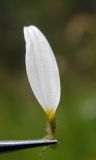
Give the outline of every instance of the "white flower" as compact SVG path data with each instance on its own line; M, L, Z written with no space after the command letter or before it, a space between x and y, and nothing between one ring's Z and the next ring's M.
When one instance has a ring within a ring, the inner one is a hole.
M47 114L50 118L53 117L52 115L55 114L56 110L60 100L60 80L59 73L55 57L54 56L53 52L46 38L45 37L37 27L33 26L27 26L29 27L24 27L24 35L26 43L26 66L27 74L29 81L31 87L37 99L44 110ZM49 116L51 115L51 117Z

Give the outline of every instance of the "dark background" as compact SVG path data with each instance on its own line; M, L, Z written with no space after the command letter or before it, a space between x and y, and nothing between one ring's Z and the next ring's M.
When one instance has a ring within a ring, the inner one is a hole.
M96 1L94 0L27 0L1 0L0 3L0 140L15 139L33 139L42 138L45 134L45 130L44 130L46 122L45 115L42 109L36 100L29 85L25 69L25 45L23 33L23 26L36 25L45 34L51 45L57 60L60 72L62 91L61 100L57 112L56 123L57 121L57 138L60 142L56 150L53 150L49 148L40 156L39 155L41 148L12 153L3 155L0 155L0 160L15 160L20 159L27 160L25 159L44 160L54 159L69 160L96 160Z

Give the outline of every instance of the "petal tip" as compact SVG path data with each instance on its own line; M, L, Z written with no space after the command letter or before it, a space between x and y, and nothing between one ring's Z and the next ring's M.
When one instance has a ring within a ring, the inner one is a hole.
M31 34L29 33L36 32L39 30L36 26L32 25L28 25L30 26L24 26L23 29L24 37L26 42L30 41L29 40L29 38Z

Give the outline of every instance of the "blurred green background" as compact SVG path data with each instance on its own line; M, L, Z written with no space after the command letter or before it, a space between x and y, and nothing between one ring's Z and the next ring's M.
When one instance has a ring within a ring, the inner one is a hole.
M0 0L0 140L15 139L29 139L42 138L45 134L45 130L44 130L46 122L45 114L39 104L36 100L30 88L25 69L25 44L23 34L23 27L32 24L38 26L40 29L46 36L49 41L56 56L60 72L62 89L61 101L57 111L57 115L56 119L57 125L57 138L60 142L56 150L53 150L49 148L40 156L39 155L41 148L0 155L0 160L15 160L20 159L27 160L47 160L52 159L59 160L96 160L96 1L94 0L27 0Z

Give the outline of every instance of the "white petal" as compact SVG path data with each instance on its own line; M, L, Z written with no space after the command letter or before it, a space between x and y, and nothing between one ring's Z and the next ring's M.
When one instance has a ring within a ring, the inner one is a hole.
M37 27L33 26L27 26L29 27L24 27L24 35L26 43L26 68L28 77L30 84L31 87L37 99L45 111L46 110L56 110L57 107L59 103L60 97L60 80L59 73L55 57L54 56L53 52L46 38L45 37Z

